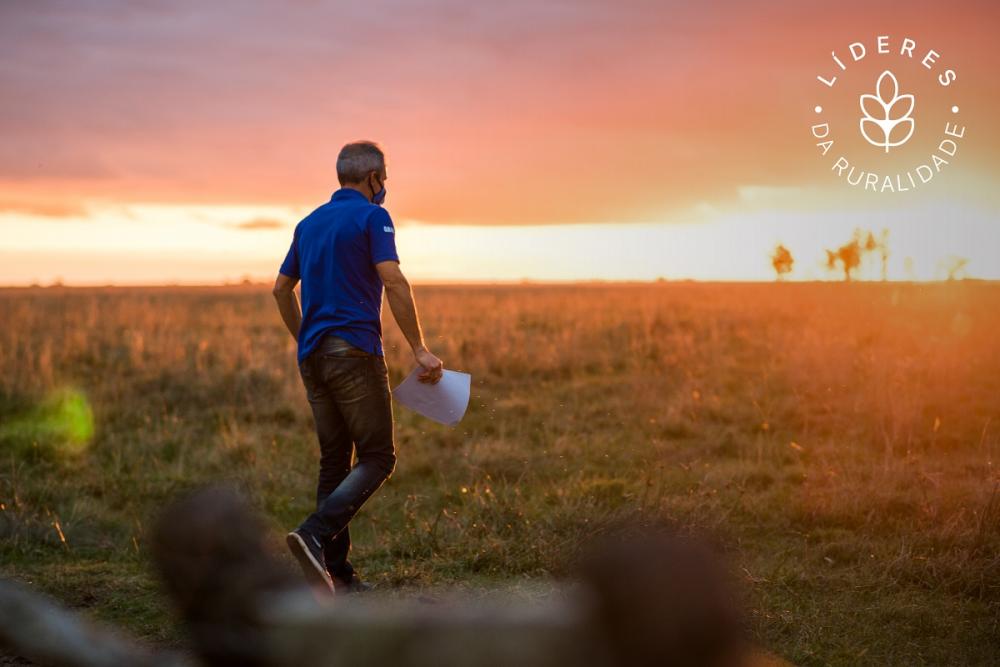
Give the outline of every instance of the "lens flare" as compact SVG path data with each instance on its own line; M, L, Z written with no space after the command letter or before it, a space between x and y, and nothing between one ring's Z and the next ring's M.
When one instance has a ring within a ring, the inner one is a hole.
M0 425L0 446L20 452L34 450L45 455L77 455L86 450L91 443L94 433L94 420L92 408L85 394L80 390L66 387L52 392L43 402L23 415L16 416Z

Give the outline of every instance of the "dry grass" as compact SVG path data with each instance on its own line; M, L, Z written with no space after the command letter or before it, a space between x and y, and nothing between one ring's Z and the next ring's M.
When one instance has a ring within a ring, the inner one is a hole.
M399 463L395 474L355 521L353 561L369 579L401 587L449 583L480 586L559 574L581 539L621 516L661 516L717 535L747 579L754 632L764 645L800 664L988 664L1000 651L1000 475L997 471L1000 433L1000 286L966 283L941 285L854 284L436 287L417 289L431 347L450 366L474 374L474 399L465 421L452 431L396 409ZM245 487L277 527L294 525L310 507L318 455L290 338L282 329L268 292L259 288L165 289L0 291L0 522L2 570L154 639L176 636L145 566L143 534L151 513L179 489L222 477ZM386 350L394 383L412 366L398 330L387 323Z

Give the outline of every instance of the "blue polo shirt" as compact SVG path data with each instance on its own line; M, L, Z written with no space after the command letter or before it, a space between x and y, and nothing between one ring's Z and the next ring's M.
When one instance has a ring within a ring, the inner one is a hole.
M331 333L372 354L383 355L381 339L381 311L383 283L374 265L387 260L399 261L395 245L394 225L388 212L383 208L370 202L361 192L350 188L339 188L328 201L297 224L288 253L279 271L290 278L301 280L302 321L298 337L298 361L302 361L310 354L325 334Z

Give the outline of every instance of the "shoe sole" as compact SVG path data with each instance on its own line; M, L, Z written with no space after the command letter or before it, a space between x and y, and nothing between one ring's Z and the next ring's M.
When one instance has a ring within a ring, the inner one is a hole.
M326 572L325 567L314 558L303 538L294 532L287 535L286 542L293 555L298 561L308 581L312 584L328 590L331 595L335 595L335 590L332 580Z

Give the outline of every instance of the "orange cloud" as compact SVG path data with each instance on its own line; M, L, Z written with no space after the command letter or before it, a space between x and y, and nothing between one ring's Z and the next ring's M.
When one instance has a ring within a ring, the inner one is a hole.
M389 207L396 218L488 224L611 221L660 221L692 205L734 202L741 186L794 186L828 182L807 133L815 75L829 65L829 52L885 31L931 43L959 67L968 123L976 138L962 164L995 181L1000 138L995 122L1000 60L992 33L1000 12L997 2L913 2L901 9L852 0L832 5L727 1L677 6L651 2L583 2L552 6L531 2L480 4L453 0L415 6L409 3L279 5L238 3L173 3L156 8L119 1L95 8L12 2L0 7L0 40L6 45L0 80L6 102L0 110L0 199L23 193L70 209L94 198L102 201L313 206L337 188L333 161L341 144L362 136L380 141L389 154Z
M88 210L83 204L64 201L32 201L0 200L0 214L21 214L33 216L56 218L78 218L88 216Z
M245 230L269 230L282 229L288 227L287 223L278 220L267 218L257 218L233 225L238 229Z

